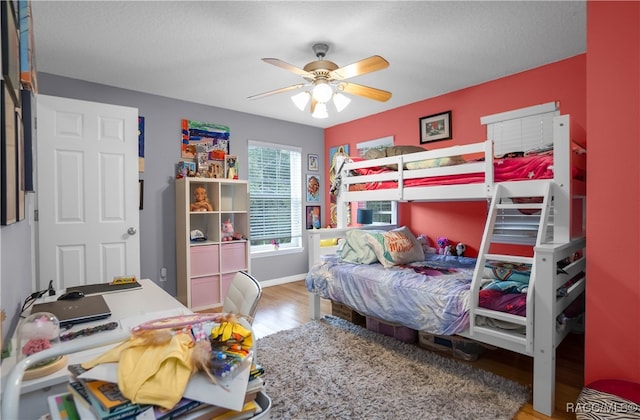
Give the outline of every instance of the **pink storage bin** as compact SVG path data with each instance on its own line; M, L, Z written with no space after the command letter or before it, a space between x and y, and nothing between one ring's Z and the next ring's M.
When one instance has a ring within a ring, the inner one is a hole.
M219 276L210 276L191 279L191 302L190 307L195 308L214 305L221 303L220 294L220 285Z
M231 243L221 245L221 263L223 272L246 270L246 245L244 241L243 242Z
M371 317L366 317L366 329L380 333L387 336L393 337L400 341L407 343L416 343L418 336L418 331L407 327L389 324Z
M199 246L194 246L190 247L190 271L192 277L214 274L219 272L218 245L203 245Z

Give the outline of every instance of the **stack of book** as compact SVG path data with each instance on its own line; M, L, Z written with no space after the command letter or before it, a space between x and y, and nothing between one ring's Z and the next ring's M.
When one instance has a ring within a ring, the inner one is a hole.
M128 419L151 420L167 420L181 418L194 420L203 419L233 420L248 419L261 412L262 408L255 401L258 394L264 387L264 381L262 377L264 370L260 365L252 365L244 401L244 406L238 411L205 403L184 397L171 410L151 405L135 404L121 394L117 384L101 380L83 379L78 376L86 371L79 365L71 363L68 367L70 374L70 380L67 393L48 397L52 419L87 419L110 420Z

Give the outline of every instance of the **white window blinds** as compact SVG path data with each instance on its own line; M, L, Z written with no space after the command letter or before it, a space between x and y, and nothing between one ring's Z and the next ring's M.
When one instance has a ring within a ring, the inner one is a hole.
M260 246L271 246L274 241L278 243L280 248L301 247L302 223L302 185L301 162L301 148L252 141L249 141L248 159L250 204L250 233L252 250L260 251Z
M487 138L494 143L494 156L501 156L507 153L516 152L524 152L548 146L553 144L553 118L559 114L558 103L552 102L545 104L529 107L481 118L481 123L487 125Z

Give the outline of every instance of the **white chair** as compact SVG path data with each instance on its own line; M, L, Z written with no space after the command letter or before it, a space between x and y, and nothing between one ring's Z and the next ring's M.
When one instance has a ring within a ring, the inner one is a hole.
M259 282L249 274L243 271L239 271L233 278L227 292L223 305L223 312L227 313L231 313L247 317L250 324L252 323L259 302L262 294L262 288Z

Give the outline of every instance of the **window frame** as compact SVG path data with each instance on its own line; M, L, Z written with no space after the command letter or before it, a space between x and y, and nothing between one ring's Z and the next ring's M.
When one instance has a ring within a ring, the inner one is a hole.
M297 154L295 166L292 170L291 180L292 184L291 195L292 205L291 214L296 215L298 222L299 236L296 236L296 226L291 226L291 242L285 244L281 244L276 248L273 244L251 245L251 257L256 258L295 253L300 253L304 251L302 234L304 234L303 223L303 192L302 147L255 140L248 140L248 150L249 196L249 201L250 215L254 213L251 209L251 158L251 147L264 148L269 148L281 151L288 151ZM295 199L296 203L292 203Z

